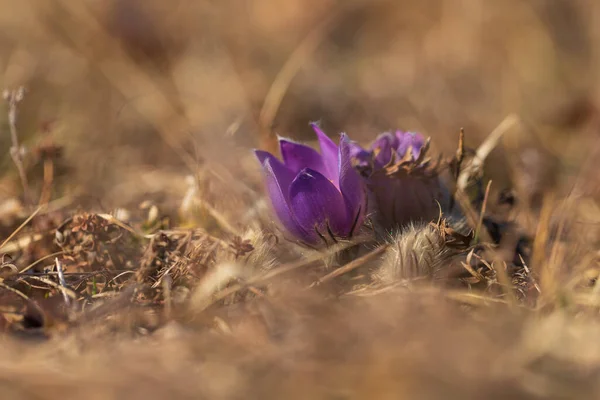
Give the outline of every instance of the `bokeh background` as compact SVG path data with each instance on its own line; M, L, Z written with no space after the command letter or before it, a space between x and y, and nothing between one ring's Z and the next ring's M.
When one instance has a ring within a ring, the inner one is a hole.
M515 185L535 208L545 203L540 218L517 215L518 228L535 237L531 268L540 278L541 307L517 311L510 299L422 287L332 302L325 285L297 291L284 279L264 301L233 302L214 313L193 302L180 318L161 302L157 313L128 299L135 284L93 309L88 308L71 328L54 311L64 301L58 291L42 301L46 319L27 329L22 342L4 338L0 356L0 388L3 398L188 398L397 398L592 399L600 392L599 298L600 176L597 172L600 87L600 2L591 0L0 0L0 89L26 88L16 125L35 202L50 202L50 211L41 213L1 251L24 253L18 260L2 256L3 267L51 263L56 242L65 238L56 227L72 214L87 219L86 212L116 213L115 208L144 210L140 229L159 230L164 214L176 214L187 201L193 211L168 227L196 227L202 234L188 244L192 250L172 260L161 234L130 249L129 233L120 241L100 239L99 244L131 251L137 282L162 269L164 297L171 298L170 262L189 273L215 265L229 271L229 241L233 234L272 223L262 191L259 167L250 150L255 147L273 149L276 134L314 143L309 122L318 120L332 137L343 131L363 144L387 129L416 130L432 138L432 148L449 156L455 152L460 128L464 128L468 148L476 148L500 126L505 133L486 161L485 172L493 181L492 193ZM25 201L18 171L10 157L9 106L0 106L0 238L8 238L33 210ZM296 256L261 232L263 257L285 271ZM73 240L87 269L91 253L77 234ZM211 275L202 275L196 288L213 285ZM45 332L52 337L34 346L34 335ZM309 267L295 271L305 280L315 273ZM3 277L1 293L6 304L9 281ZM542 201L552 191L559 192L555 203ZM216 265L217 243L227 250ZM94 294L97 281L83 283Z
M312 141L308 122L318 120L331 136L345 130L353 139L365 142L386 129L418 130L433 138L434 146L450 155L455 150L459 129L464 127L470 147L477 147L508 114L516 114L522 122L505 135L502 145L491 155L489 174L498 182L508 181L507 159L542 163L540 174L552 177L561 171L576 171L594 146L598 132L595 120L599 93L598 76L600 56L600 4L590 0L523 1L443 0L342 0L227 0L223 1L161 0L26 0L19 2L0 0L0 86L10 89L23 85L29 90L20 108L18 128L21 141L30 148L49 136L65 150L54 190L85 192L85 202L106 208L131 204L147 193L185 191L185 176L201 164L228 171L223 178L235 182L237 170L258 167L246 160L250 147L271 147L274 134ZM11 140L7 130L0 138L2 172L1 193L10 197L22 191L7 151ZM0 116L6 124L5 111Z

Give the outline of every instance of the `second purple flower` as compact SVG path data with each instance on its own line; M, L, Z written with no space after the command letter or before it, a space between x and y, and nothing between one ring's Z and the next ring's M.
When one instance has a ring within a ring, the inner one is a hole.
M388 132L380 135L372 142L368 150L353 143L352 155L357 169L361 171L366 180L372 199L371 203L374 216L379 225L386 230L400 227L414 221L426 221L439 217L439 203L443 206L448 200L448 195L439 178L438 173L430 164L426 157L428 143L422 135L410 132L397 131L393 133Z

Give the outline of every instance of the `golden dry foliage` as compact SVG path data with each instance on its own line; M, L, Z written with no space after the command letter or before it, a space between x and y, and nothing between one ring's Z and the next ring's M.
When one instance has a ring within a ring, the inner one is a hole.
M2 399L235 399L442 399L599 399L599 283L600 217L597 160L599 132L600 3L584 0L523 1L445 0L325 0L174 1L148 0L72 1L68 0L0 0L0 84L12 98L0 112L0 241L0 392ZM308 140L314 119L332 136L343 130L363 144L387 129L415 130L431 137L432 151L454 160L451 190L466 218L442 214L437 221L407 227L377 243L367 231L353 242L341 242L321 253L289 242L274 223L252 147L273 149L278 135Z

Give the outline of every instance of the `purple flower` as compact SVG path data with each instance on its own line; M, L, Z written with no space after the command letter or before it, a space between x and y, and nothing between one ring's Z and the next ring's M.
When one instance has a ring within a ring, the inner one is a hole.
M267 190L276 215L285 229L302 242L312 245L327 244L330 238L334 242L339 238L350 238L362 224L366 211L366 197L363 180L354 168L351 162L352 145L346 134L342 132L339 147L315 124L311 124L318 137L321 153L308 146L285 139L279 139L282 162L266 151L255 150L255 154L262 166L266 177Z
M409 132L396 131L395 133L386 132L380 135L373 141L368 150L354 144L351 152L354 164L365 178L370 191L372 211L379 225L387 230L404 225L412 221L427 220L437 218L439 211L438 203L445 204L447 196L435 170L431 168L428 161L423 159L427 150L425 138L421 134Z

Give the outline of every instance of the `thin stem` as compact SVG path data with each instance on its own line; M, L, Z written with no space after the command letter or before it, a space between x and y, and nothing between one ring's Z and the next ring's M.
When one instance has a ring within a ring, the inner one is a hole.
M480 231L482 227L487 204L489 197L490 190L492 182L492 180L490 180L486 188L485 192L482 206L478 222L475 233L474 240L476 243L479 241L479 237Z
M63 271L62 264L56 256L55 261L56 267L58 275L59 284L61 288L67 288L66 282ZM70 299L67 293L63 290L61 290L65 303L69 308L71 304Z
M28 182L23 162L21 147L19 143L17 127L18 105L24 98L25 89L21 86L19 89L11 91L6 90L4 93L4 98L8 103L9 107L8 112L8 120L11 137L12 145L10 149L10 154L13 161L17 168L20 178L24 193L24 199L27 206L33 204Z

